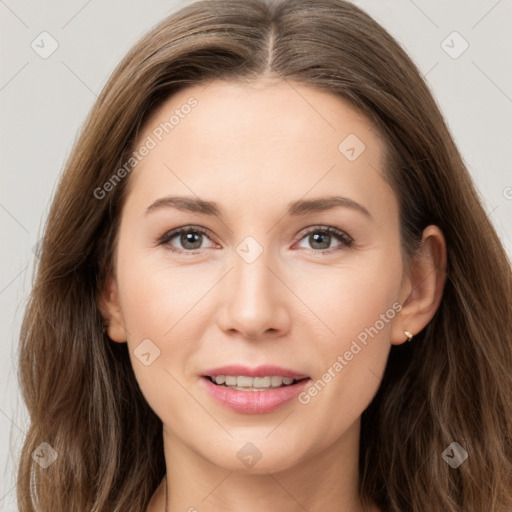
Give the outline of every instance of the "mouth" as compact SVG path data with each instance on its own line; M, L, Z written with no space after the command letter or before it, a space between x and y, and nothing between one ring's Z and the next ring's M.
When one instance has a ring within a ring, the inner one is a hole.
M264 366L253 369L233 365L211 370L200 376L206 391L212 399L222 406L241 414L258 414L269 413L292 402L308 385L311 378L283 368Z
M223 388L241 391L268 391L281 388L287 388L292 387L303 381L311 379L308 377L301 377L295 378L279 376L274 375L270 376L255 377L240 375L219 375L213 376L207 375L203 377L215 385Z

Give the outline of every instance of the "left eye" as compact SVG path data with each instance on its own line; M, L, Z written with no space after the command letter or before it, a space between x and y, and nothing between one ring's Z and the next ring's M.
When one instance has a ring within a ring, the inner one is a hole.
M196 227L187 227L177 229L166 234L160 239L159 244L168 246L171 251L186 254L197 254L197 250L202 248L203 237L208 238L206 230ZM354 240L347 234L342 231L332 227L320 226L314 226L301 235L300 241L307 239L312 245L313 250L320 253L331 252L332 248L330 246L333 239L338 239L341 243L333 249L338 251L341 247L350 247ZM177 237L182 248L177 248L170 242Z
M341 243L333 249L335 250L339 250L341 246L350 247L354 240L347 234L342 231L332 227L314 226L305 233L304 232L301 241L307 239L313 247L316 252L331 252L330 242L334 239L338 239ZM320 245L320 247L314 247L314 245Z

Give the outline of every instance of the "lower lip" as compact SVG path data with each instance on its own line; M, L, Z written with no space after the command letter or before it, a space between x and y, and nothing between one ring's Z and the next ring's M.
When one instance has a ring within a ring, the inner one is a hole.
M304 379L294 384L274 389L259 391L244 391L231 389L226 387L214 384L207 377L202 377L207 390L210 394L218 403L239 413L250 414L258 414L270 412L286 404L298 396L311 379Z

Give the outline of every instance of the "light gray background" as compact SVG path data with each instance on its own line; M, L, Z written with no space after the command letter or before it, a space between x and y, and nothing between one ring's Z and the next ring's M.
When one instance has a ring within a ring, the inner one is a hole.
M58 178L86 115L116 65L139 37L176 8L192 2L165 0L138 1L100 0L46 1L0 0L1 68L0 72L1 142L0 224L1 228L0 307L2 315L0 353L0 511L15 511L16 462L27 425L27 416L18 390L16 373L17 340L23 310L30 287L35 256L32 250L38 240ZM482 196L485 205L508 253L512 256L512 174L510 170L512 139L512 29L512 0L425 1L415 0L361 0L356 2L394 35L416 62L428 81ZM30 46L46 30L58 43L58 49L46 59L41 58ZM441 44L453 54L462 48L463 41L457 36L445 39L456 30L470 46L456 60L447 54Z

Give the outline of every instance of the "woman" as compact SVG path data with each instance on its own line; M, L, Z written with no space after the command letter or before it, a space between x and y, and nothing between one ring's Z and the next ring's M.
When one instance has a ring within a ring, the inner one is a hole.
M164 20L131 50L112 75L93 108L61 179L47 223L37 276L21 332L20 380L31 421L19 468L18 500L21 511L335 510L340 511L504 511L512 508L512 281L510 264L433 98L412 61L388 33L360 9L341 0L284 0L279 2L218 0L195 2Z

